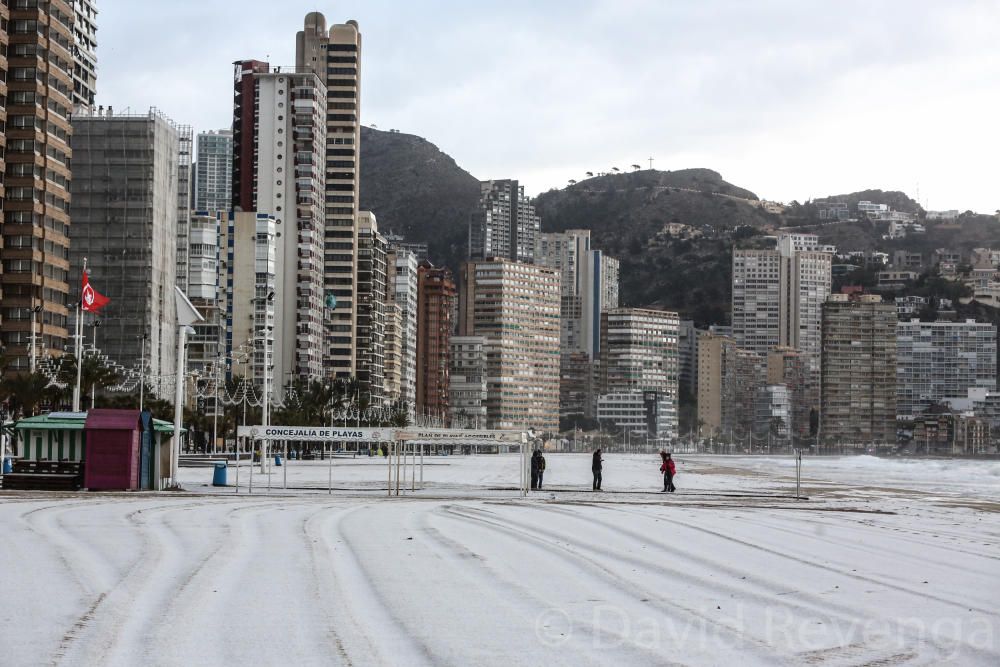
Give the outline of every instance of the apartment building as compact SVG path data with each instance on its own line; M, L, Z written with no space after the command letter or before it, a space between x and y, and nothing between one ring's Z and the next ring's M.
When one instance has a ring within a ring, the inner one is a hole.
M679 361L678 354L679 316L676 312L628 308L618 308L601 313L601 327L598 418L602 423L656 438L675 438L678 434L677 418ZM636 414L637 406L642 406L642 415Z
M233 135L230 129L198 133L196 137L196 150L193 177L193 210L213 212L218 211L229 211L232 205Z
M443 267L435 267L428 262L422 262L418 269L417 331L416 370L416 413L417 417L432 418L442 424L446 423L449 416L449 404L450 340L453 329L453 312L458 293L450 270Z
M295 378L321 377L324 372L325 333L323 275L324 173L320 166L326 148L326 89L320 77L312 72L288 72L262 61L248 60L235 63L234 90L232 209L275 219L275 347L270 361L275 366L276 391L280 394L284 385ZM236 217L252 225L258 224L256 216Z
M921 322L917 320L901 321L896 324L897 363L896 368L896 416L901 419L913 419L931 406L950 398L966 398L969 389L976 388L995 391L997 379L997 330L995 326L969 319L962 322Z
M305 15L304 29L296 35L296 71L314 71L325 84L325 150L318 165L324 171L324 185L321 195L325 218L321 243L324 250L323 285L327 296L329 324L325 336L324 372L329 376L344 378L355 376L358 348L354 337L357 325L357 301L355 291L357 281L361 106L361 36L356 20L327 27L325 16L317 11Z
M111 301L98 315L102 323L97 334L97 346L115 362L126 367L137 367L145 355L147 373L155 378L174 373L176 352L175 291L181 137L181 128L155 109L143 114L91 113L82 109L74 116L72 141L74 176L71 186L70 266L72 283L79 286L85 257L90 278ZM162 396L172 394L172 382L153 385Z
M0 41L6 45L0 58L0 68L6 75L0 85L4 98L3 127L0 133L4 138L3 220L0 262L0 340L11 369L28 370L31 340L39 354L60 354L70 345L69 334L69 220L71 168L70 123L74 91L74 10L72 4L63 0L52 0L39 7L37 3L2 3L0 10ZM35 331L31 333L31 311L38 308Z
M533 263L537 236L540 229L540 220L530 200L516 179L482 181L479 207L470 220L469 237L469 258L475 260L501 258L527 263Z
M841 294L829 295L823 310L823 355L820 424L821 442L831 444L896 443L897 334L897 318L895 304L885 303L876 295L849 296Z
M554 269L502 259L465 262L462 269L459 309L459 335L486 337L488 376L487 427L505 429L535 429L541 432L558 431L560 382L559 371L560 282L558 272Z
M386 261L386 241L379 232L375 215L368 211L360 211L358 217L357 275L356 292L356 332L357 358L356 375L361 392L368 395L371 405L381 405L385 400L384 376L385 368L384 346L385 328L385 306L388 299Z
M487 376L487 339L482 336L452 336L450 341L451 351L451 362L449 384L449 399L450 423L452 428L484 428L487 422L487 401L488 397Z

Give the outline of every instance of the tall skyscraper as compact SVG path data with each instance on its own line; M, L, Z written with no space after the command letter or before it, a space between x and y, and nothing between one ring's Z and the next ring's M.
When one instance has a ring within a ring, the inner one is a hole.
M897 418L913 419L933 404L952 398L968 398L968 389L995 391L997 384L997 326L969 319L962 322L937 321L933 322L901 321L896 324L897 356Z
M185 293L205 320L192 325L196 333L188 335L188 368L192 370L205 370L214 364L219 366L224 353L225 316L226 292L222 272L225 256L220 241L225 237L228 215L223 213L193 212L189 219L189 245L188 250L189 268Z
M504 179L481 182L481 195L479 207L470 220L469 237L469 259L506 259L529 263L533 262L537 235L540 229L540 218L536 213L534 207L517 180Z
M35 326L35 344L39 353L61 354L68 344L69 262L69 190L71 177L70 118L73 106L74 72L73 6L64 0L50 0L43 12L33 3L3 3L0 11L10 16L0 26L9 43L3 53L7 76L0 86L5 99L5 123L0 132L5 138L5 155L2 242L2 270L0 274L0 339L13 369L29 369L30 312L40 306Z
M463 336L482 336L486 338L488 388L487 409L487 427L503 429L523 429L532 427L539 431L553 432L558 429L559 407L559 340L560 288L559 273L553 269L501 259L465 262L462 269L459 334Z
M192 172L193 135L191 126L185 125L176 126L178 134L178 145L179 149L177 167L177 210L176 264L175 277L177 286L187 293L189 265L190 237L189 231Z
M232 130L221 130L197 134L193 194L193 210L213 212L230 210L232 203L233 139Z
M643 309L619 308L601 313L600 376L598 406L598 418L603 424L612 425L653 438L675 438L678 433L678 339L679 317L676 312Z
M116 362L127 367L138 366L145 346L146 369L153 378L173 374L176 351L175 305L178 169L181 138L178 126L156 110L142 115L76 114L73 119L73 164L70 245L71 281L79 286L84 257L88 259L88 273L110 303L101 310L97 343L99 348ZM173 387L166 384L155 387L161 395L169 394Z
M348 377L356 373L357 349L355 338L357 311L355 288L357 282L358 214L360 162L360 97L361 37L357 22L350 21L327 28L325 16L318 12L311 12L305 16L304 29L296 35L296 70L313 71L321 77L327 89L325 97L327 101L323 201L326 207L322 244L325 250L323 279L328 301L335 306L327 311L330 319L325 342L324 370L329 376Z
M843 294L831 294L823 308L822 339L822 382L819 437L823 443L846 444L896 443L896 330L897 318L895 304L883 303L880 296L867 295L851 298Z
M759 355L763 358L776 347L791 347L803 353L808 374L808 390L803 396L810 409L818 406L822 305L831 289L833 247L820 245L815 235L799 234L783 234L778 237L775 250L733 250L732 315L733 336L739 348Z
M324 173L319 167L325 153L326 95L322 79L312 72L286 72L259 61L240 61L235 66L233 143L233 206L236 211L257 213L274 218L276 250L275 285L276 297L274 349L269 361L274 367L275 389L280 394L282 387L294 377L317 377L323 374L324 333L323 250L322 232L324 221ZM259 224L256 218L246 218L248 224Z
M415 254L403 249L396 249L387 254L387 264L388 282L391 286L389 301L394 301L399 310L400 324L399 336L400 350L399 357L400 393L399 400L404 401L412 418L416 404L418 277L418 260Z
M95 104L97 61L96 53L97 45L97 12L95 0L71 0L70 4L73 8L73 33L74 37L73 48L73 88L72 103L74 109L81 107L91 107Z
M618 261L591 247L590 230L568 230L562 233L541 233L537 235L534 256L536 264L553 268L559 272L561 289L560 340L561 358L560 413L563 418L578 415L592 416L593 362L599 358L601 312L618 307Z
M487 422L487 401L488 400L486 338L481 336L453 336L450 341L451 349L451 363L449 383L449 397L450 423L452 428L483 428Z
M280 369L274 362L274 340L280 309L276 301L277 297L278 259L277 226L275 217L266 213L235 211L230 214L225 234L227 299L226 306L226 356L232 359L231 373L248 379L259 386L263 384L265 376L265 340L267 347L268 382L283 377L277 373Z
M372 405L381 405L384 400L384 380L385 360L384 356L385 306L387 299L386 242L379 232L375 215L368 211L360 211L359 215L358 234L358 260L356 292L357 306L357 328L356 332L357 358L356 375L361 391L367 394Z
M697 411L698 425L696 435L700 437L719 437L728 426L726 417L727 411L731 408L727 400L727 380L731 379L736 349L735 342L729 337L706 331L698 331L697 336Z
M417 342L416 369L416 413L418 417L430 417L446 425L449 414L450 340L453 329L452 315L457 294L455 284L450 270L443 267L434 267L428 262L422 262L418 269Z

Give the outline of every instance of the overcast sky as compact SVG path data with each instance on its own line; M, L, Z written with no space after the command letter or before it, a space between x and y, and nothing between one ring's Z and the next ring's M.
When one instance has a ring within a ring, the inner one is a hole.
M998 1L694 0L405 1L365 0L334 2L287 0L98 0L98 103L138 111L154 106L198 131L230 126L233 60L259 58L277 65L294 64L294 38L307 11L322 11L330 24L356 19L362 31L362 121L415 134L432 141L478 178L520 178L531 194L583 178L585 172L652 164L659 169L707 167L764 198L788 201L871 188L904 190L930 209L955 208L991 212L1000 207L1000 50Z

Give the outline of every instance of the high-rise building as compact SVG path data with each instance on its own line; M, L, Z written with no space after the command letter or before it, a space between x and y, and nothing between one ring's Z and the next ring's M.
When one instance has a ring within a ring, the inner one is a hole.
M731 407L727 400L727 382L731 377L731 369L736 349L735 342L729 337L706 331L699 331L696 349L698 369L697 402L698 437L719 436L723 431L724 427L728 429L726 414Z
M481 195L479 207L470 220L469 237L469 257L474 260L489 259L506 259L529 263L533 262L537 235L540 229L540 219L536 213L534 207L517 180L504 179L481 182Z
M524 429L532 427L545 433L558 430L559 406L559 356L560 282L558 273L553 269L501 259L465 262L462 268L459 310L459 334L463 336L481 336L486 337L488 390L487 407L487 427L503 429Z
M697 390L698 356L698 333L693 320L681 320L679 324L679 346L679 388L688 391L692 394L696 394Z
M188 369L201 371L223 367L225 331L225 287L221 271L225 257L220 241L224 238L225 228L228 224L228 213L191 212L189 223L189 269L185 293L205 320L192 325L196 333L188 335Z
M70 4L73 9L73 89L72 102L73 109L91 107L95 104L97 60L96 54L97 44L97 12L95 0L71 0ZM22 3L28 5L32 3Z
M226 315L226 356L232 359L231 374L246 378L259 386L263 384L265 377L265 343L267 352L268 381L274 389L274 380L283 376L274 372L281 369L274 363L275 351L275 335L280 309L277 303L278 260L277 225L273 215L251 211L235 211L230 214L225 233L227 290ZM272 388L268 394L275 395Z
M799 438L808 438L811 434L811 426L813 422L808 371L804 354L794 348L778 347L767 354L767 385L784 385L788 390L788 398L790 402L790 411L785 424L789 435Z
M0 85L3 105L4 166L2 262L0 273L0 339L12 369L29 369L29 341L33 339L39 353L60 355L68 345L69 262L68 237L71 169L70 118L73 105L74 69L73 6L64 0L50 0L43 11L33 2L2 3L0 30L7 42L0 60L0 68L7 73ZM30 330L31 310L39 307L33 338Z
M599 359L601 312L618 307L618 260L606 256L599 250L591 249L590 230L569 230L563 233L541 233L537 235L534 255L535 263L559 271L561 288L560 339L561 358L560 415L567 418L572 415L589 416L593 413L593 363Z
M111 302L101 310L97 346L114 361L127 367L138 366L145 347L146 368L153 378L174 373L176 349L175 307L178 168L181 138L178 126L156 110L140 115L89 114L81 109L73 118L73 167L70 243L71 280L79 286L84 257L91 280ZM161 394L169 393L172 388L165 383L154 386Z
M817 236L806 234L783 234L778 236L775 250L733 250L732 317L733 335L738 347L765 357L775 347L791 347L804 353L809 386L803 396L809 410L818 406L822 305L831 289L833 247L819 244Z
M822 443L847 444L896 443L896 418L897 318L894 304L882 302L881 297L873 295L862 295L852 298L844 294L832 294L823 307L822 346L822 379L819 436Z
M358 252L356 294L357 329L355 337L357 348L357 360L356 375L361 392L367 394L371 405L381 405L384 400L384 361L385 306L387 299L386 246L385 239L379 234L375 215L368 211L360 211L358 218Z
M898 418L912 419L934 404L949 398L967 398L969 389L979 388L988 392L996 390L997 374L997 330L995 326L969 319L962 322L937 321L931 322L909 321L896 323L897 354L896 391L896 413Z
M768 384L760 387L756 390L754 424L753 428L756 436L769 444L787 440L790 434L791 408L791 394L787 386L783 384Z
M354 339L357 313L356 305L358 222L360 159L360 96L361 37L357 22L350 21L327 28L325 16L318 12L311 12L305 16L304 29L296 35L296 70L313 71L321 77L326 87L326 149L322 164L326 176L322 200L325 204L325 222L322 245L325 250L323 278L327 301L334 306L328 309L329 324L326 335L324 369L329 376L348 377L355 375L357 359L357 346Z
M401 354L402 350L401 337L402 320L399 306L395 301L392 294L392 281L388 282L390 294L385 304L384 313L385 324L384 333L384 378L383 383L385 400L388 405L397 404L401 399Z
M290 72L253 60L235 63L232 201L233 210L273 217L276 228L274 351L269 362L274 366L275 390L279 396L285 384L294 378L317 377L323 375L324 341L323 243L324 207L323 196L324 172L319 166L325 155L326 95L322 79L311 71ZM236 217L236 223L259 224L257 217Z
M450 269L434 266L425 261L418 268L417 340L416 369L416 413L419 418L430 418L446 425L449 414L450 338L453 330L452 313L457 294L455 285Z
M481 336L453 336L450 341L451 351L451 362L449 384L449 396L450 424L452 428L481 428L487 424L487 401L488 400L486 338Z
M231 130L220 130L197 134L194 174L193 201L192 209L199 211L229 211L232 205L233 135Z
M679 318L677 312L628 308L619 308L601 313L600 369L600 396L598 400L598 419L604 424L611 425L652 438L676 438L678 433L678 340Z
M400 393L399 400L404 401L412 419L416 403L417 349L418 270L418 259L414 254L405 250L395 250L387 254L387 281L391 287L389 301L393 301L399 309L400 325L399 335L400 350L399 357Z
M178 136L177 189L177 207L176 266L175 275L176 283L186 294L188 287L189 258L190 246L190 234L189 230L192 171L193 134L191 126L186 125L176 125Z

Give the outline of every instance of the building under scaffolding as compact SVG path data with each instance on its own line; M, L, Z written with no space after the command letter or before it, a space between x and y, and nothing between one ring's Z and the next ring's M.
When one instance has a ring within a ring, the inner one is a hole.
M189 179L190 160L183 164L180 158L182 140L186 136L190 151L190 129L180 128L155 108L142 115L112 114L109 110L73 116L74 178L72 182L70 276L72 297L78 298L82 267L85 257L91 281L97 290L112 300L99 314L100 327L93 327L93 316L85 314L85 346L95 345L111 359L127 368L138 367L144 350L147 377L154 378L153 391L164 396L172 391L176 349L176 322L174 288L177 270L179 182L181 171Z

